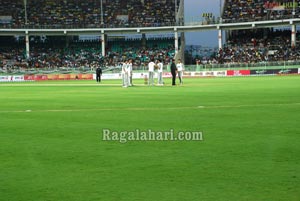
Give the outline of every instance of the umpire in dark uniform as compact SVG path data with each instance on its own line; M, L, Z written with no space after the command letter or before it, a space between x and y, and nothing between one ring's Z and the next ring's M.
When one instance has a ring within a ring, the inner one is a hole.
M100 83L101 81L102 70L100 66L98 66L96 70L96 81Z
M172 84L173 86L176 85L176 80L177 68L175 64L175 59L172 59L171 62L171 68L172 80Z

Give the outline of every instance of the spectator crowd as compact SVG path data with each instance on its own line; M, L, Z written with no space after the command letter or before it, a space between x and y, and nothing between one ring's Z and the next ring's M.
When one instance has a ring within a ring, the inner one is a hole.
M208 58L199 58L203 63L226 64L256 63L267 62L290 61L300 60L300 50L299 46L292 47L290 39L291 37L291 31L289 30L258 29L253 31L247 30L241 30L232 32L223 48L218 50L217 52L212 53L212 56ZM300 37L297 37L298 42Z
M7 45L0 45L0 68L39 68L56 69L61 67L70 68L77 68L86 67L92 69L96 69L99 65L112 66L116 66L125 60L132 59L134 67L139 66L147 65L150 59L160 59L166 62L168 62L170 58L174 58L174 46L173 44L174 38L162 38L160 39L151 39L147 40L147 45L143 46L141 40L134 39L128 40L109 40L108 45L107 54L104 58L102 55L102 50L100 41L96 40L91 40L81 41L75 40L67 44L58 39L56 42L39 41L31 40L30 56L27 60L25 50L24 41L15 42L11 42ZM133 44L135 42L135 46L129 44Z
M83 27L112 27L155 26L170 25L175 23L175 7L174 2L162 0L155 1L149 0L101 0L78 0L74 1L60 0L28 0L24 1L14 0L2 0L0 7L0 28L17 28L26 25L30 27L47 27L51 28L70 27L78 28ZM73 68L86 67L95 68L100 65L114 66L127 59L133 59L135 67L143 65L153 58L168 62L174 55L174 38L149 39L146 46L140 39L109 39L106 50L107 55L103 57L101 53L101 44L100 40L88 41L78 41L74 40L69 43L62 41L57 41L53 43L33 39L30 43L30 58L25 57L25 40L11 41L7 46L1 42L0 49L0 68L49 68L68 67ZM299 46L291 47L291 34L290 30L257 29L252 31L232 31L224 47L216 52L209 58L200 58L203 63L257 63L261 62L300 60ZM300 16L299 4L291 5L291 0L282 0L280 4L275 0L225 0L222 18L224 22L236 22L280 19ZM181 0L177 0L178 6ZM101 7L101 1L103 5L103 11Z
M275 0L225 0L223 11L223 15L222 16L223 22L242 22L253 21L272 20L281 19L296 18L300 17L300 6L298 1L296 0L294 5L292 0L279 0L281 1ZM293 11L295 11L295 15L293 15Z
M173 1L158 0L160 1L144 0L78 0L74 1L64 0L28 0L24 1L16 0L2 0L0 7L0 27L15 28L22 27L25 25L28 27L37 27L60 28L64 27L69 28L113 27L154 26L171 25L175 23L175 5ZM179 6L181 0L177 0L178 6Z
M29 27L66 28L72 28L111 27L141 27L171 25L175 25L176 13L175 9L180 6L180 0L175 1L177 4L176 8L173 1L160 0L156 1L148 0L80 0L73 1L65 0L27 0L23 1L17 0L2 0L0 7L0 27L7 28ZM290 0L224 0L222 16L223 23L234 22L240 22L296 18L300 18L300 6L299 2Z
M161 59L166 65L175 54L174 47L174 38L165 38L147 39L145 46L141 39L132 38L130 39L120 39L117 38L108 40L105 57L102 56L102 50L100 40L88 40L84 41L74 40L67 44L66 41L52 41L51 43L46 41L30 41L30 57L26 60L24 42L10 42L8 46L0 45L0 67L13 68L45 68L54 69L62 67L71 68L76 68L85 67L93 69L100 65L111 66L116 66L125 60L132 59L134 67L146 66L151 59ZM257 29L256 31L242 30L232 32L223 48L211 54L212 56L204 58L197 54L193 60L200 59L203 64L229 64L252 63L287 61L291 61L300 60L300 51L299 46L291 47L290 37L291 33L290 30Z

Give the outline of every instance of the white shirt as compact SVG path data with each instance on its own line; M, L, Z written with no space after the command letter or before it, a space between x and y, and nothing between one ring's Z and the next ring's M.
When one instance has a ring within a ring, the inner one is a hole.
M149 72L154 72L154 69L155 63L151 61L148 65L148 68Z
M182 63L178 63L176 66L178 71L183 71L184 69L184 68Z
M132 72L132 63L128 63L127 66L128 75L129 74L133 73Z
M157 64L158 66L158 72L161 72L159 73L163 72L163 64L161 62Z
M127 72L127 63L124 62L122 66L122 74L126 74Z

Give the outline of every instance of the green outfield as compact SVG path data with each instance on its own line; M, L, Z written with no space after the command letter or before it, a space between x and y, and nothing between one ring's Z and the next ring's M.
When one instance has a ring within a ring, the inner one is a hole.
M284 201L300 201L300 76L270 76L268 77L213 78L185 79L184 85L172 87L169 78L165 80L167 86L143 86L143 80L135 81L136 87L122 88L119 81L104 81L100 85L93 81L55 81L23 83L0 83L0 201L156 201ZM173 130L175 134L182 132L202 132L204 140L198 141L147 140L121 142L103 140L103 128L117 132L134 131L138 130L160 132Z

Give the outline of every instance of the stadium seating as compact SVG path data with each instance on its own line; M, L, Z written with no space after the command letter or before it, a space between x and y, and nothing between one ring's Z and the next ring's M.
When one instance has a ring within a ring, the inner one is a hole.
M126 59L133 59L134 65L136 67L144 65L152 58L158 59L159 58L167 63L175 54L173 42L175 38L148 39L145 46L142 45L141 39L132 39L128 40L122 39L109 39L107 46L107 56L103 58L101 44L98 40L83 41L77 40L72 40L69 44L60 37L55 38L50 41L46 40L42 42L38 36L36 40L33 36L30 40L30 59L25 59L25 52L24 39L21 38L19 41L11 41L6 44L2 43L0 47L0 60L1 58L0 68L46 68L50 69L63 68L84 68L82 67L93 69L102 63L99 62L102 58L105 62L105 66L117 66L118 64Z
M291 47L290 42L291 30L266 30L262 29L254 31L245 30L232 32L232 34L229 38L225 47L225 48L218 53L217 60L221 63L254 63L275 61L279 61L300 60L299 47Z
M298 47L291 47L291 30L286 30L259 29L255 30L232 31L228 39L224 48L218 52L216 57L214 59L219 63L254 63L276 61L298 60L300 56L298 53ZM223 23L238 22L260 21L265 20L274 20L292 18L298 18L300 15L300 11L299 6L293 6L289 0L284 0L280 1L272 0L265 1L261 0L225 0L222 17ZM294 16L293 11L295 11Z
M222 18L224 23L233 22L244 22L251 21L272 20L281 19L294 18L292 17L298 18L300 15L300 11L299 6L295 6L295 14L293 17L293 7L290 0L284 0L280 1L281 4L278 4L279 1L273 0L264 1L262 0L225 0ZM282 5L286 7L283 9Z
M27 20L27 27L73 28L86 27L121 27L170 25L175 23L175 3L170 1L132 0L119 0L113 1L103 0L103 24L101 24L101 17L100 0L80 0L72 1L50 0L28 0L26 9L27 17L25 21L25 12L23 1L13 0L2 0L0 8L0 27L23 27ZM92 68L98 65L99 58L101 58L101 41L72 41L69 45L64 41L57 41L51 44L47 42L43 43L34 40L30 42L30 59L26 61L24 39L17 42L11 42L7 45L1 41L0 54L1 61L0 66L21 67L50 68L67 67L76 68L84 66ZM218 52L210 60L217 63L256 63L260 62L299 59L298 47L290 47L291 31L272 31L265 33L261 31L233 31L224 48ZM168 61L170 57L174 56L174 38L151 39L147 41L147 45L141 48L141 39L108 39L106 46L107 57L105 59L107 65L116 65L124 59L133 58L136 66L146 63L151 57L158 58ZM275 6L275 0L264 1L260 0L225 0L222 19L226 22L240 22L279 19L293 17L291 7L283 10ZM299 7L295 7L295 17L300 17ZM283 0L282 3L288 3L288 0ZM179 6L180 1L177 0Z
M300 60L300 49L299 45L292 47L291 44L291 30L287 29L254 29L252 30L238 30L230 32L227 36L226 42L221 50L216 49L211 50L209 55L203 53L205 52L200 53L200 49L190 48L186 52L188 58L188 62L194 65L199 58L202 64L228 64L241 65L258 64L277 63L292 62ZM300 36L297 35L296 41L298 45L300 41Z
M24 27L33 28L65 28L116 27L153 26L173 25L175 22L175 7L174 2L169 1L133 0L119 0L113 1L103 0L103 25L101 17L101 7L100 0L80 0L72 1L50 0L27 0L25 10L24 1L16 0L2 0L0 7L0 28L20 28ZM25 39L21 37L14 41L13 37L9 37L2 40L1 38L0 55L1 61L0 68L52 68L67 67L76 68L84 66L93 68L99 64L99 58L101 58L101 45L100 41L81 41L71 40L70 44L65 41L65 37L59 37L63 40L49 41L47 36L45 41L40 41L39 37L30 37L30 59L25 59ZM169 58L174 56L174 38L163 38L158 40L154 39L147 40L147 45L142 48L140 39L124 40L117 41L113 39L108 39L106 46L107 57L104 58L108 65L117 65L117 63L127 58L133 58L136 66L148 61L150 57L161 58L167 61ZM177 0L178 6L181 0Z
M0 8L0 27L14 27L12 28L28 26L29 27L56 28L79 28L102 27L118 27L155 26L170 25L175 23L175 4L170 1L159 1L145 0L141 1L131 0L123 0L113 1L103 0L103 13L101 10L100 0L80 0L72 1L50 0L27 0L26 13L25 11L23 1L13 0L2 0ZM103 14L103 25L101 21L101 14ZM25 14L27 14L27 18L25 20ZM178 6L181 0L178 0Z

